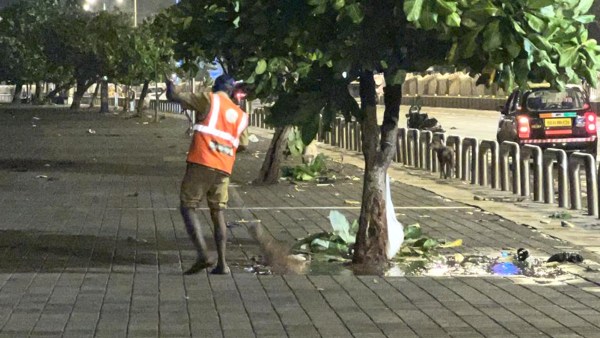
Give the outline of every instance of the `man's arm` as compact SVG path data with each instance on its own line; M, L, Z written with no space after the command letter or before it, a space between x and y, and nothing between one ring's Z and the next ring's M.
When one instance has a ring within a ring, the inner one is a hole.
M171 80L167 80L166 83L167 87L166 94L168 100L170 101L179 103L183 109L193 110L196 111L196 119L195 123L203 120L208 114L210 107L210 97L208 93L203 92L198 94L190 93L178 93Z
M246 151L249 143L249 135L248 128L247 128L240 134L239 141L239 145L237 151L239 152Z

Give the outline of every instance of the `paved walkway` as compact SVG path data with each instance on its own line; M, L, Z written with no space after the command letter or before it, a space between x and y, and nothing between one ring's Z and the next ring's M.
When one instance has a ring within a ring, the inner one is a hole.
M600 335L600 289L596 273L579 269L570 277L547 285L522 277L401 277L355 276L344 269L316 269L305 275L255 275L245 270L261 251L246 230L249 222L260 221L271 236L288 244L311 233L329 230L327 215L334 208L353 220L360 210L346 200L360 200L361 182L344 177L361 177L361 170L350 164L356 156L345 154L343 164L333 164L339 181L329 186L283 184L261 187L247 184L255 177L269 141L263 131L253 130L260 138L247 153L240 154L231 190L231 208L225 213L232 230L228 247L233 273L229 276L215 276L205 273L185 277L181 274L195 259L178 211L178 190L189 140L184 119L168 118L156 123L91 112L72 113L61 109L0 109L0 335L4 337L46 336L51 337L368 337L515 337L596 337ZM401 223L420 223L425 233L435 238L463 239L464 245L446 253L479 254L499 253L503 248L527 247L533 256L544 258L558 251L577 250L587 258L600 259L584 248L549 236L464 202L465 191L448 184L428 185L443 192L439 195L417 186L425 179L415 172L396 167L393 171L392 195ZM596 230L582 229L584 238ZM342 158L340 153L329 153L334 160ZM208 212L203 210L203 222L208 223ZM502 208L488 201L490 208ZM212 236L207 226L205 236Z

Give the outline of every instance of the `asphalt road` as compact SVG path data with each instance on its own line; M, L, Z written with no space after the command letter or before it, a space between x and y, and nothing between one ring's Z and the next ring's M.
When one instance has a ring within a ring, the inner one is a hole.
M428 114L429 117L436 118L442 126L445 131L447 136L452 135L456 135L462 137L474 137L480 140L495 140L500 113L496 111L448 108L438 107L423 107L421 111ZM405 115L408 113L409 105L401 105L399 127L406 127L406 119ZM379 122L383 117L383 106L378 106ZM598 152L600 154L600 143ZM600 123L597 127L600 128Z

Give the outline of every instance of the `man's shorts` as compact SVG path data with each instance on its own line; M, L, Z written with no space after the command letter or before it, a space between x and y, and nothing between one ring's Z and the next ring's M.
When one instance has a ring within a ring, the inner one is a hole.
M228 200L228 190L229 176L222 172L200 165L192 163L188 163L185 175L181 185L180 198L182 207L195 208L200 207L200 203L205 195L210 210L226 209Z

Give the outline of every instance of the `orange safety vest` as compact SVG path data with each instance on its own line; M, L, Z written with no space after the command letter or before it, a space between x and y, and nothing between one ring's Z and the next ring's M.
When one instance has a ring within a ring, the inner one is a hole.
M194 136L188 153L187 162L199 164L231 174L235 160L235 156L239 143L239 137L248 124L248 115L225 95L217 93L210 93L211 104L209 113L203 121L194 125Z

